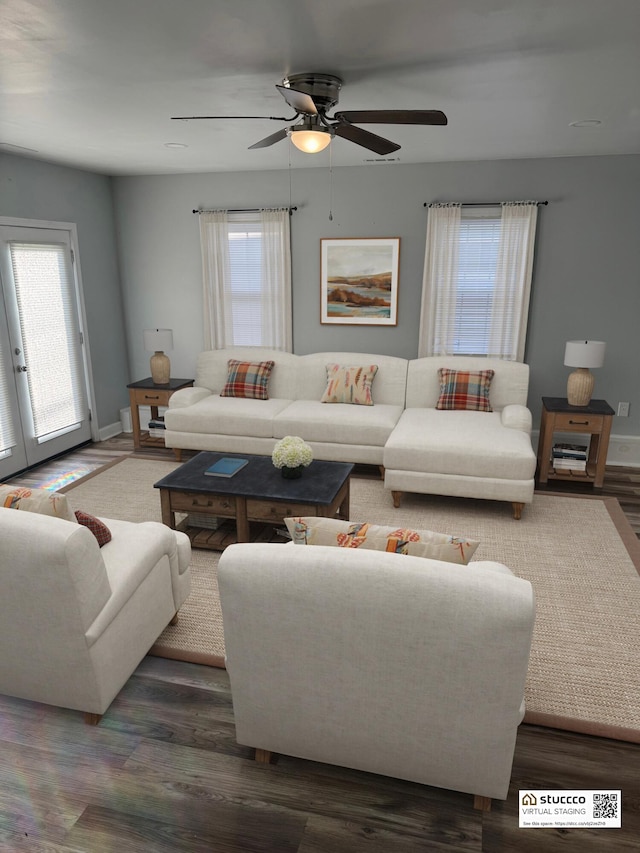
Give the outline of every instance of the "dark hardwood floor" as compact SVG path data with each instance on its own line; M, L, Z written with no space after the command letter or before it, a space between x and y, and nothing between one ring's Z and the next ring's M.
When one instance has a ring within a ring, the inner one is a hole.
M270 766L254 763L250 750L236 743L229 681L224 670L150 657L144 660L96 727L85 726L81 713L0 696L0 850L15 853L117 853L198 851L296 851L300 853L401 853L412 851L574 853L638 850L640 844L640 745L525 725L520 726L508 800L494 802L490 813L473 811L471 796L283 756ZM622 829L518 829L517 809L519 789L622 789ZM17 477L15 481L34 486L62 482L86 468L90 471L132 450L130 437L124 436L82 449ZM604 492L618 497L636 532L640 534L640 475L629 469L608 469Z

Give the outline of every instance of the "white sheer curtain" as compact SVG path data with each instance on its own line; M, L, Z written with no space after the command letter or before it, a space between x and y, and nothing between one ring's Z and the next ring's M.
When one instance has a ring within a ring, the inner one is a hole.
M418 357L436 354L451 354L448 350L454 335L453 331L456 315L457 289L461 209L461 204L434 204L429 207L427 229L420 325Z
M262 238L262 255L261 259L262 285L262 312L263 340L270 342L264 345L292 352L292 313L290 231L290 214L288 209L265 209L261 212Z
M527 328L538 208L535 202L502 203L501 233L497 260L488 355L501 357L510 360L523 361Z
M504 202L499 208L465 209L461 204L433 205L429 207L418 356L465 354L483 355L518 361L524 360L537 216L537 202Z
M258 211L233 212L223 211L200 213L200 224L203 276L204 340L205 348L217 349L235 345L265 346L288 351L292 351L292 310L291 287L290 218L288 209L265 209Z
M228 216L226 211L202 212L199 217L203 276L204 347L205 350L210 349L223 348L233 340L227 331L224 307L225 302L224 293L226 281L230 281L230 270L228 230Z

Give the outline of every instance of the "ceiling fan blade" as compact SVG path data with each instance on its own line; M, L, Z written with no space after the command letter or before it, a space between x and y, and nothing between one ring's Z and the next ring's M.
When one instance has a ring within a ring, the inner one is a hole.
M340 123L333 127L335 134L376 153L382 155L389 154L400 149L401 146L370 132L354 126L348 123Z
M287 128L284 128L250 146L248 150L257 149L268 147L278 142L287 138Z
M317 115L318 111L314 102L310 95L301 91L280 85L276 85L276 89L280 92L289 105L299 113L307 115Z
M229 119L236 120L240 119L261 120L273 120L290 122L294 120L298 117L298 112L292 117L262 116L232 116L228 115L220 116L183 116L171 117L171 120L182 120L186 121L193 120L218 120Z
M364 111L349 111L337 113L334 118L338 120L358 124L367 123L390 124L423 125L446 125L448 121L446 115L438 110L366 110Z

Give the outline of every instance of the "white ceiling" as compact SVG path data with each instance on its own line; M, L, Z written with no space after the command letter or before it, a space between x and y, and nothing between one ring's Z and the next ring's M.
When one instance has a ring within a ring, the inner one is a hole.
M640 0L134 0L0 0L0 150L115 175L288 168L290 156L293 166L327 166L329 154L301 155L285 140L269 148L249 151L248 146L288 124L269 120L174 122L170 116L191 114L290 116L292 112L275 88L287 73L315 72L336 74L344 80L338 109L442 109L450 119L448 127L365 126L369 130L402 144L396 155L402 163L640 153ZM333 166L356 165L378 156L341 138L330 144ZM578 128L569 125L580 120L599 120L600 125ZM165 143L183 143L187 148L166 148Z

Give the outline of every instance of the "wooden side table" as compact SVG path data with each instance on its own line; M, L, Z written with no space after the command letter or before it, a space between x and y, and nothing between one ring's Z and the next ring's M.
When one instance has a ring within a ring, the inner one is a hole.
M129 390L134 446L136 450L142 447L165 447L164 439L150 436L148 430L142 430L140 425L139 406L150 406L152 418L158 418L158 407L166 407L173 393L182 388L193 386L194 379L173 378L166 384L158 385L153 382L152 377L147 378L127 385Z
M586 483L590 483L596 488L602 488L604 479L606 461L614 411L605 400L591 400L587 406L570 406L566 398L542 397L543 404L538 449L538 482L542 485L551 480L560 480ZM588 434L590 438L586 472L554 469L551 460L554 432Z

